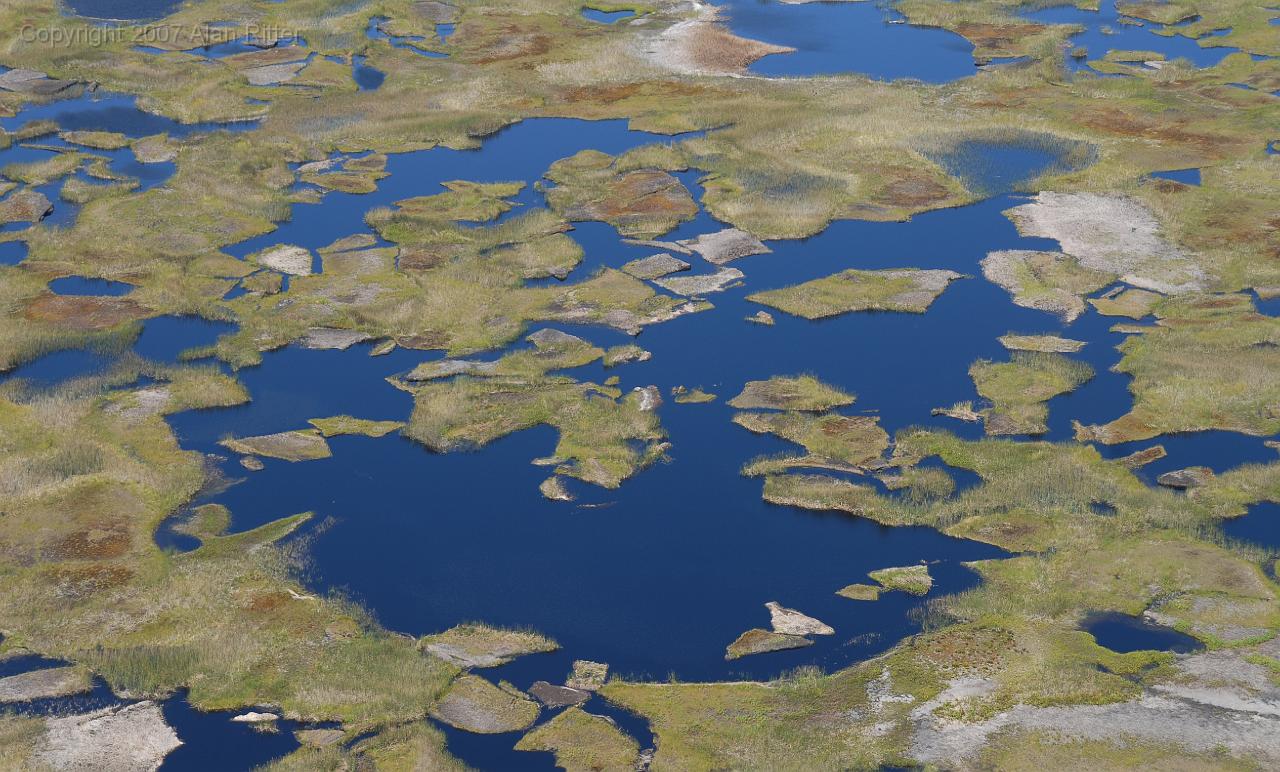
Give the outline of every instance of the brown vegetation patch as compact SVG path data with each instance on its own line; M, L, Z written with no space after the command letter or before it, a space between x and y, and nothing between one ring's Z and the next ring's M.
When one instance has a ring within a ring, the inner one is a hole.
M1045 31L1046 27L1038 24L1000 24L964 23L956 26L953 30L979 48L1008 50L1017 46L1025 38L1033 36Z
M47 294L38 297L28 305L25 315L28 319L56 324L67 328L85 331L97 331L110 328L146 317L149 312L128 298L89 296L66 296Z
M55 541L51 548L49 557L56 560L97 560L117 558L124 555L131 545L131 539L126 522L119 521L80 529L65 535Z
M951 191L937 180L918 171L903 167L885 169L883 173L894 180L880 189L873 199L877 202L895 208L915 209L920 208L928 208L945 201L951 197Z
M584 103L595 105L612 104L636 97L647 97L659 95L666 101L676 97L693 97L707 94L710 90L701 86L677 81L661 81L654 83L628 83L578 86L560 90L558 94L558 101L575 104Z
M764 56L793 52L793 48L770 44L737 36L720 24L702 21L676 25L669 33L674 37L672 49L662 52L672 65L710 73L739 73L745 71L747 67Z
M474 57L469 60L475 64L486 64L546 54L552 49L553 40L549 35L539 32L526 31L513 24L500 25L493 30L488 39L479 49L473 52Z
M1006 654L1018 652L1015 636L1008 630L1000 628L970 627L956 627L917 641L915 648L922 658L941 668L954 671L986 672L995 669Z
M259 593L253 596L246 608L250 612L262 614L270 614L289 604L292 600L291 596L284 592L276 592Z
M1137 115L1115 107L1098 107L1078 113L1078 122L1086 127L1120 136L1128 136L1193 146L1214 157L1224 156L1229 149L1230 139L1221 134L1209 134L1186 129L1186 122L1163 114Z

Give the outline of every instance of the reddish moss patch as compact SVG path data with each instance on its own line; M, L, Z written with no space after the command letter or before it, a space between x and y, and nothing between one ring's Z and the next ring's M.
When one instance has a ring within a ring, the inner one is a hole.
M101 331L147 317L150 312L128 298L87 296L66 296L47 294L35 298L28 306L25 312L26 318L35 321L46 322L74 330L85 331Z

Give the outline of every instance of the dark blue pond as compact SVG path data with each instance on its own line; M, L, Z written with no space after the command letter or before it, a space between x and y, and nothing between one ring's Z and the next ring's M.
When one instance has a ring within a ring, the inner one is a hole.
M208 770L245 770L252 769L292 752L300 745L291 731L300 726L295 722L281 720L276 731L259 731L250 724L231 720L240 711L206 713L193 709L182 692L162 701L160 705L165 718L183 744L165 758L160 768L169 772L192 772ZM68 696L7 704L2 709L15 711L25 715L62 716L91 712L136 701L117 696L102 679L94 678L90 692ZM48 668L66 666L68 662L31 655L0 658L0 678Z
M49 282L49 288L55 293L60 295L83 296L119 296L127 294L134 289L133 285L121 282L78 276L69 276L56 279Z
M634 12L629 10L609 11L605 11L592 8L583 8L582 15L586 18L593 21L605 24L612 24L617 22L634 16Z
M166 117L146 112L138 108L136 98L125 95L95 92L73 99L53 102L24 109L18 116L0 119L0 125L10 131L30 121L52 119L64 130L84 130L118 132L134 138L166 133L178 137L193 133L217 130L247 130L256 127L254 122L184 124Z
M414 35L398 36L389 35L380 26L387 21L387 17L375 16L370 19L365 32L370 39L384 41L393 47L408 50L414 53L430 58L444 58L449 55L445 53L427 50L417 44L426 43L427 37ZM436 25L436 31L441 43L452 33L453 25ZM442 36L441 27L448 27Z
M932 212L905 223L842 222L807 240L771 242L773 252L733 262L746 275L744 286L711 296L715 309L649 328L637 340L654 358L608 371L596 363L570 372L596 383L616 373L622 386L701 387L721 397L708 405L663 404L659 413L672 442L672 462L645 470L614 492L570 482L582 506L545 501L537 491L549 470L529 463L555 449L555 431L542 427L505 438L478 452L437 455L399 436L333 438L331 459L293 464L268 459L261 472L246 473L232 457L222 467L242 480L214 497L231 508L237 531L309 509L332 522L314 530L307 583L318 591L341 591L363 603L391 630L418 635L477 619L498 625L534 627L564 646L484 674L527 689L534 680L562 681L575 658L608 662L615 673L662 679L672 673L686 680L771 677L804 664L834 669L879 653L918 629L922 600L893 592L872 603L849 601L833 593L878 568L928 561L936 583L930 597L971 588L977 579L961 562L1002 556L1001 550L920 528L888 528L851 516L768 505L761 500L761 480L741 477L740 467L758 455L797 451L797 446L736 427L726 402L749 380L805 371L859 395L847 412L876 414L890 433L919 423L943 427L969 438L981 437L982 427L930 416L932 408L977 398L967 370L976 359L1008 359L997 338L1008 332L1058 334L1089 342L1080 354L1098 373L1085 387L1050 402L1049 440L1069 440L1072 420L1109 422L1129 410L1128 377L1112 371L1123 335L1109 331L1115 320L1090 312L1068 326L1049 314L1013 306L1006 292L978 277L957 281L922 315L866 312L813 323L776 312L774 327L743 321L762 307L745 300L747 294L825 276L846 268L945 268L980 277L979 261L991 250L1056 248L1056 242L1020 237L1002 212L1026 199L1011 192L1060 161L1054 151L1025 144L978 143L951 159L953 171L991 198L970 206ZM319 205L299 205L277 231L229 248L238 257L281 242L316 248L365 229L364 212L403 198L438 193L446 179L535 182L552 162L589 147L613 153L668 137L629 131L624 123L551 119L520 123L486 139L482 151L436 150L392 156L377 192L366 195L329 193ZM175 415L171 421L185 448L224 455L218 439L302 428L308 419L345 413L364 418L404 420L412 410L412 398L384 381L440 354L402 350L374 358L366 343L343 352L286 347L239 374L254 401L242 407ZM169 759L174 769L244 768L288 751L291 741L231 725L226 714L202 715L171 702L166 713L192 747ZM1101 450L1113 458L1159 442L1171 455L1143 470L1145 476L1198 463L1223 468L1276 457L1261 438L1207 431ZM806 649L724 662L724 647L747 628L767 626L770 599L824 620L838 631ZM226 325L172 318L147 321L133 350L165 362L230 330ZM446 730L452 751L477 768L540 768L551 763L548 754L514 754L515 736L483 737ZM570 233L587 251L571 282L655 251L623 243L608 225L582 222ZM48 355L12 374L47 386L110 365L114 353L75 351ZM1120 619L1098 618L1088 628L1104 646L1170 649L1182 645ZM623 333L597 327L550 325L607 346L633 341ZM704 213L667 237L686 238L723 227ZM643 721L614 716L643 743L649 742ZM517 198L524 210L544 203L531 184ZM961 490L978 482L971 471L947 469ZM872 6L840 3L823 12L875 10ZM698 194L697 171L678 175ZM812 6L787 6L777 13L806 12ZM595 697L588 710L612 710Z
M1011 192L1021 189L1044 173L1066 171L1078 168L1092 161L1093 152L1082 146L1073 154L1080 157L1071 158L1069 149L1055 138L1030 132L1012 138L967 139L957 143L946 151L927 150L926 154L979 195L989 196Z
M165 701L162 707L166 721L173 727L183 744L168 755L160 768L165 772L194 772L208 770L246 770L253 769L296 750L300 745L291 731L299 725L289 721L280 721L275 731L256 729L253 724L231 721L240 711L205 713L192 708L181 694Z
M1083 623L1082 629L1091 634L1099 645L1120 653L1128 653L1136 651L1161 651L1177 653L1189 653L1203 648L1203 644L1194 638L1171 628L1155 624L1142 618L1116 613L1105 613L1092 616Z
M1280 552L1280 504L1268 501L1249 506L1247 515L1222 521L1222 531L1230 538L1276 552Z
M1201 184L1201 170L1198 168L1191 168L1187 169L1154 172L1150 175L1154 178L1171 180L1188 185L1193 185L1197 186Z
M773 0L724 0L718 4L726 11L730 28L740 36L797 49L791 53L766 56L749 68L754 73L773 76L804 76L847 73L858 73L885 80L910 78L932 83L947 82L974 74L977 69L972 56L973 46L961 37L945 30L910 26L877 4L858 2L819 2L789 4Z
M63 4L71 12L77 15L97 19L128 21L155 20L168 15L176 10L181 4L183 0L63 0Z
M1160 35L1154 33L1162 27L1155 23L1121 16L1116 10L1115 0L1102 0L1099 11L1088 11L1068 5L1061 5L1022 14L1028 19L1047 24L1069 24L1083 26L1083 31L1070 37L1068 50L1080 47L1087 49L1086 59L1066 58L1068 68L1072 70L1088 69L1087 59L1099 60L1110 50L1158 51L1168 59L1187 59L1199 68L1215 66L1229 54L1239 50L1231 47L1202 47L1196 40L1180 35Z
M353 77L359 89L365 91L378 89L385 80L385 73L365 63L367 58L363 56L354 56L352 59Z

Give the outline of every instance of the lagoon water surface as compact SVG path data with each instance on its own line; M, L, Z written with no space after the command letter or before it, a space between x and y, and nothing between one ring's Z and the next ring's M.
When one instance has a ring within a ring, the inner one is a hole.
M605 661L620 675L691 680L773 677L803 665L837 669L885 650L924 624L925 601L891 592L873 604L847 600L834 592L879 568L927 562L936 582L931 597L972 587L977 577L961 563L1004 556L997 548L919 528L888 528L840 513L819 513L763 503L760 480L741 476L740 467L755 457L795 449L787 442L736 427L727 403L748 380L806 372L858 395L846 412L876 415L887 432L925 424L977 439L982 427L931 416L931 409L977 397L967 369L976 359L1008 359L996 338L1008 332L1059 334L1088 342L1076 358L1090 363L1096 375L1077 392L1051 400L1048 440L1070 440L1072 419L1101 423L1123 415L1131 403L1126 376L1112 371L1123 336L1093 310L1068 326L1049 314L1012 305L1006 292L981 278L979 261L991 250L1056 248L1056 242L1021 237L1002 212L1027 200L1021 189L1060 158L1025 146L996 144L957 158L956 172L990 197L971 206L932 212L905 223L840 222L808 240L770 242L772 252L735 261L744 285L708 297L716 308L649 328L633 341L652 352L652 360L607 370L597 363L565 372L596 383L616 373L624 389L655 385L668 397L659 415L672 443L670 458L611 491L571 482L578 504L546 501L537 490L548 471L529 462L552 451L556 433L547 427L520 432L473 453L433 454L401 436L333 438L333 458L300 463L267 460L265 470L248 474L216 443L223 438L304 428L308 419L346 413L362 418L405 420L412 398L384 381L440 354L406 350L371 358L369 344L342 351L313 351L293 346L265 354L261 365L238 372L253 401L237 408L178 414L170 421L185 448L221 457L222 470L238 481L212 498L231 508L234 530L244 530L295 512L315 511L320 517L300 533L312 557L304 580L314 591L349 594L393 631L419 636L468 621L535 628L562 643L561 652L526 657L483 674L527 689L534 680L562 681L574 659ZM363 213L403 198L438 193L443 180L525 181L517 210L544 205L535 183L552 162L590 147L612 153L669 138L627 130L624 123L550 119L522 122L486 139L478 151L435 150L392 156L377 192L367 195L328 193L321 204L300 204L276 232L229 248L238 257L283 242L315 248L365 229ZM877 6L844 3L784 6L733 1L731 23L739 33L800 47L801 53L761 60L758 73L854 72L947 81L973 71L968 45L951 34L887 24ZM777 313L773 327L744 321L761 308L744 296L854 268L945 268L965 273L924 314L854 313L815 323ZM165 769L246 768L294 748L290 735L263 736L231 723L225 714L198 715L177 696L165 704L166 715L188 745L167 760ZM1170 454L1140 472L1152 484L1160 472L1195 464L1224 469L1277 456L1260 438L1206 431L1098 450L1110 458L1162 443ZM724 649L740 632L769 622L763 603L774 600L823 620L838 631L805 649L724 661ZM47 107L4 122L51 116L66 128L107 128L141 136L158 128L131 105L87 98L77 104ZM231 330L227 325L173 317L146 321L132 351L164 363ZM451 753L480 768L551 768L550 755L511 752L516 735L481 736L446 730ZM610 225L582 222L571 233L587 253L569 283L655 251L623 243ZM109 366L118 352L69 351L46 356L6 376L46 387ZM844 13L853 35L874 21L868 51L832 49L825 26ZM1258 509L1227 534L1275 548L1274 528ZM588 709L611 715L645 747L653 742L644 723L593 697ZM604 346L633 342L618 330L546 324ZM668 395L674 386L701 387L720 396L711 404L677 405ZM666 237L683 239L723 228L705 212ZM1125 646L1124 630L1093 628L1102 645ZM128 291L72 281L59 291ZM164 528L159 542L172 550L188 546ZM962 487L978 482L970 471L948 470ZM679 175L698 197L698 171ZM86 699L117 700L101 687ZM899 45L913 61L889 55Z

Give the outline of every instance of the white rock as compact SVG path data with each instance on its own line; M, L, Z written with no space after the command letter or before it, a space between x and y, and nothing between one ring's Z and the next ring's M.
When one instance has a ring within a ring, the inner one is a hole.
M775 632L794 635L831 635L836 632L833 628L820 621L795 610L783 607L775 601L764 604L771 614L772 627Z

